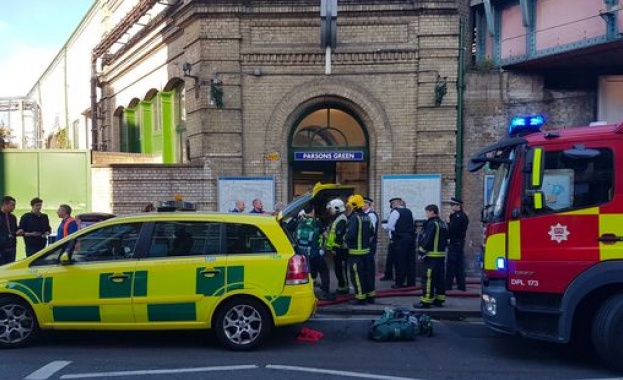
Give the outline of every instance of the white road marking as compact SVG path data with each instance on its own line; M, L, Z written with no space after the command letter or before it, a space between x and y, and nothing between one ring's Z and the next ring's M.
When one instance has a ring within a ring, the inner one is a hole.
M222 366L208 367L186 368L172 369L150 370L122 371L112 372L99 372L93 373L71 374L61 376L60 379L74 379L93 378L110 377L133 376L153 375L186 373L220 371L239 370L258 369L258 365L235 365L233 366Z
M391 376L379 375L345 371L329 370L295 366L275 365L266 365L266 368L271 369L305 372L322 374L335 375L347 377L363 378L367 379L390 380L424 380L422 379Z
M53 361L35 371L26 377L25 376L25 380L42 380L47 379L71 363L71 361Z

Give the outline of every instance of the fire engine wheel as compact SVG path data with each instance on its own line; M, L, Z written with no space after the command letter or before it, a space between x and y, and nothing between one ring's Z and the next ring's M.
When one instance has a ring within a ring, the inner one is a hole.
M596 315L592 327L592 339L595 350L598 356L605 364L614 369L619 370L623 370L623 294L619 294L610 298L601 306Z
M239 351L246 351L251 350L261 345L267 338L272 328L272 319L269 312L264 304L254 298L241 297L229 300L219 307L215 316L214 325L215 333L218 340L228 349Z
M0 348L17 348L25 346L34 341L38 334L39 330L38 322L34 313L30 306L26 302L15 297L0 298Z

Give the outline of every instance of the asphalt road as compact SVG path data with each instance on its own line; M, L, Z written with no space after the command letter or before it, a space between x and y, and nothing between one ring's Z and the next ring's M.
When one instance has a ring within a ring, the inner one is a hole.
M303 326L324 332L324 338L316 343L296 342L296 336L303 325L276 330L268 344L254 352L233 352L222 349L210 334L202 332L166 333L123 333L63 332L47 333L38 345L23 349L2 351L0 355L0 377L4 379L202 379L270 380L293 379L379 379L388 380L421 379L433 380L444 379L494 379L567 380L616 378L618 374L607 371L589 358L578 358L576 354L563 346L523 340L494 335L479 320L458 322L444 321L434 323L435 337L419 337L415 342L376 343L367 339L368 320L364 318L350 319L318 317Z

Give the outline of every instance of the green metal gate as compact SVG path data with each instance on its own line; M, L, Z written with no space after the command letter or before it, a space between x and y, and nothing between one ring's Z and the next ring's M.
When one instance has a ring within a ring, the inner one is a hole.
M67 204L71 206L74 214L91 211L91 176L90 151L84 150L28 150L6 149L0 151L0 196L9 195L17 199L17 205L14 214L19 218L25 213L30 211L30 200L37 196L43 199L43 212L48 214L54 233L60 221L56 214L59 204ZM22 239L19 239L18 258L23 257L24 252Z

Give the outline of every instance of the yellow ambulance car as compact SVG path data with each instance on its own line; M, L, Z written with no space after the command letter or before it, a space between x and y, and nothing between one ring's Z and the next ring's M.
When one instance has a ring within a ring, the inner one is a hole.
M299 323L307 321L315 309L315 299L305 257L295 253L291 240L275 217L245 214L215 214L168 212L143 214L109 219L80 230L26 259L0 267L0 348L11 348L23 346L33 342L41 329L68 330L146 330L213 329L219 341L227 348L237 350L251 350L265 341L273 327Z

